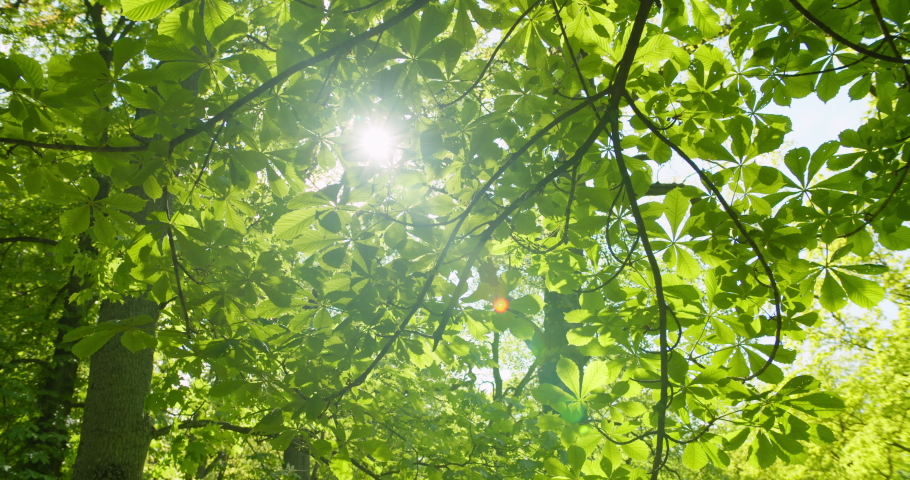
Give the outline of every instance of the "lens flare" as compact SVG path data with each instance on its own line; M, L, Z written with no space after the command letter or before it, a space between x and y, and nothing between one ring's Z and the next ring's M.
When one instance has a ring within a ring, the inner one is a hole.
M494 312L499 313L503 313L509 310L509 299L502 297L498 297L493 302L493 308Z
M362 131L359 136L358 145L361 153L371 161L381 163L388 162L392 158L395 148L395 141L394 137L388 129L375 126L371 126Z

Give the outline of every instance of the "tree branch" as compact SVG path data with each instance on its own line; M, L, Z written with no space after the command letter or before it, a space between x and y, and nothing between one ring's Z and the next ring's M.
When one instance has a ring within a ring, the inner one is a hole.
M901 57L895 57L879 53L860 43L853 42L847 39L822 22L816 17L797 0L789 0L789 3L811 23L821 30L831 38L849 47L858 52L873 58L895 63L910 64L910 59L906 59Z
M57 245L58 241L43 238L27 236L19 236L13 237L0 238L0 244L8 243L23 242L44 244L53 246Z
M110 146L93 146L70 144L46 143L30 141L30 140L0 137L0 143L6 144L26 146L34 148L50 149L54 150L71 151L94 152L127 153L145 151L148 147L143 145L137 146L120 147Z
M295 64L260 85L244 96L236 100L219 113L195 128L190 128L170 141L170 148L173 149L180 144L204 131L211 130L214 126L230 117L241 108L254 99L282 84L293 74L333 57L343 51L351 50L364 40L380 34L401 22L428 4L430 0L415 0L412 4L398 12L386 21L312 57Z
M866 213L862 225L847 233L839 236L839 238L846 238L856 234L863 230L867 226L871 224L884 210L903 184L910 169L910 164L906 164L902 169L903 173L898 181L892 189L888 196L884 200L877 210L873 214Z
M466 96L477 87L484 77L495 59L499 51L510 37L521 21L525 17L535 8L540 4L542 0L535 0L526 10L522 12L494 49L489 60L486 63L477 78L469 88L452 101L437 105L441 110L455 104Z
M660 131L657 127L637 106L632 98L627 93L627 99L633 111L652 133L679 155L697 174L705 185L717 199L740 233L749 245L769 279L769 283L773 294L776 313L775 318L776 322L775 341L767 361L758 371L747 377L730 377L738 380L745 381L755 378L763 373L772 364L781 343L782 320L782 302L779 288L770 265L758 246L741 221L738 214L726 201L717 187L705 173L690 157Z
M246 435L253 434L253 429L250 427L245 427L232 424L228 422L209 420L189 420L179 424L176 428L182 430L201 428L213 424L218 426L223 430L230 431ZM172 431L175 425L169 425L152 430L151 439L160 438ZM269 436L272 434L261 433L262 436Z

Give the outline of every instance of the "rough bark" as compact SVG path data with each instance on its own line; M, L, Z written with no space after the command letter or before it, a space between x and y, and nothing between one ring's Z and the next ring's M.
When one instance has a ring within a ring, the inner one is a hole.
M295 437L291 443L284 452L283 457L284 462L288 469L294 472L294 478L301 480L311 480L310 469L310 456L305 446L299 437Z
M153 370L153 349L147 348L134 353L124 347L118 334L91 356L88 388L85 403L80 442L74 467L74 480L141 480L145 461L153 430L151 422L145 411L145 399L150 389ZM143 293L137 296L124 296L123 302L102 301L98 322L110 322L145 314L157 321L160 307ZM139 225L149 224L148 215L153 211L163 209L163 201L149 201L144 209L132 216ZM155 335L156 321L136 327L151 335ZM148 200L140 187L127 190Z
M540 383L547 383L559 386L567 392L571 392L557 375L557 363L562 356L574 360L581 370L588 359L577 348L569 345L566 335L572 327L565 319L566 313L579 308L579 295L575 293L565 294L547 291L544 296L545 305L544 310L543 333L543 352L544 358L538 371L538 379Z
M145 412L144 404L151 385L153 358L153 349L145 349L134 353L122 346L119 333L91 357L88 390L86 398L81 437L74 469L74 480L141 480L153 428ZM158 308L155 303L143 297L125 299L124 303L114 303L106 300L101 304L100 322L108 322L145 314L157 319ZM155 322L137 327L154 336Z

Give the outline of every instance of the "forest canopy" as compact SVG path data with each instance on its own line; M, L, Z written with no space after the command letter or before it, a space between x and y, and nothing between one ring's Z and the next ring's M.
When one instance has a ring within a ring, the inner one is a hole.
M907 478L910 441L900 428L907 411L905 356L895 339L907 331L905 303L876 324L870 309L907 291L901 251L910 248L910 199L906 185L910 152L910 3L905 0L532 0L98 0L16 0L0 7L0 365L0 471L20 479L265 478L308 479L563 479L764 478L755 472L794 471ZM840 95L871 104L869 116L813 150L788 143L792 121L766 109L812 95L826 102ZM855 447L878 453L837 465ZM811 356L844 345L847 355Z

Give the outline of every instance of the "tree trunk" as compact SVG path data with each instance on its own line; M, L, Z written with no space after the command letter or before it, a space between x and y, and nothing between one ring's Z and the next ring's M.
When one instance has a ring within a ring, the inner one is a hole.
M579 294L575 293L564 294L556 292L546 291L544 297L545 302L543 328L543 358L538 373L538 379L540 383L547 383L559 386L568 393L571 392L557 374L557 363L562 356L572 360L582 369L588 359L577 348L569 345L566 335L573 326L565 320L565 314L579 308Z
M284 452L283 457L284 462L288 469L294 472L294 478L298 480L311 480L310 469L310 456L306 448L302 441L299 437L295 437L291 443Z
M154 348L147 348L134 353L123 346L120 339L123 334L117 334L91 356L88 389L85 402L80 441L74 468L73 480L141 480L145 461L154 427L145 411L145 400L150 389L153 370ZM122 304L104 300L100 306L99 322L110 322L147 314L155 321L134 327L155 336L159 307L143 293L137 296L130 296L125 290ZM151 202L139 186L126 190L148 201L143 211L131 215L138 225L147 225L150 213L163 210L164 198Z
M134 353L122 346L118 333L91 357L88 390L86 397L81 436L74 469L74 480L141 480L153 428L143 406L151 385L154 350L149 348ZM101 304L100 321L106 322L143 315L158 317L158 305L144 297L128 298L118 304L106 300ZM155 321L138 327L153 336L155 331Z

